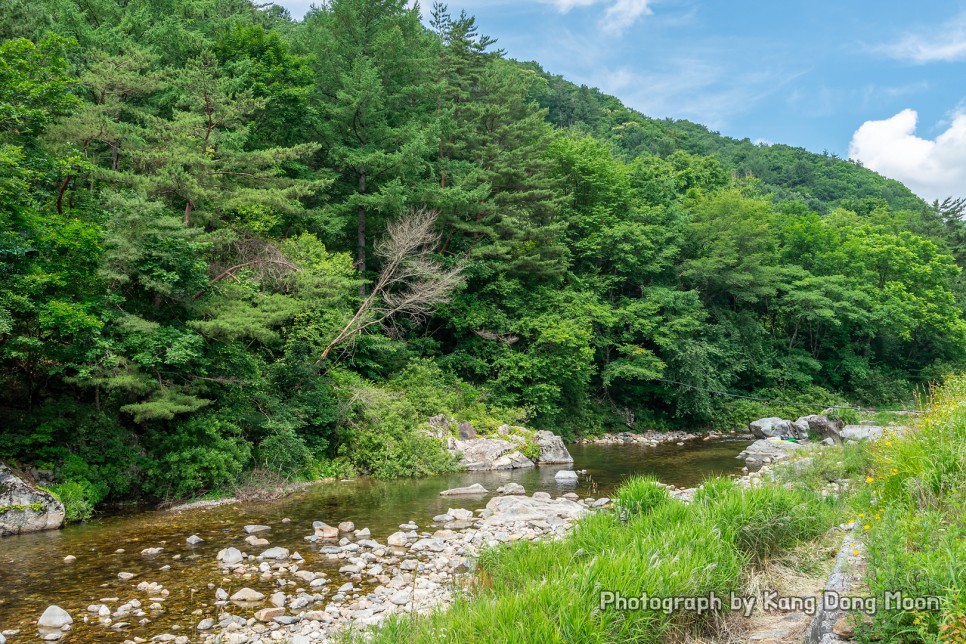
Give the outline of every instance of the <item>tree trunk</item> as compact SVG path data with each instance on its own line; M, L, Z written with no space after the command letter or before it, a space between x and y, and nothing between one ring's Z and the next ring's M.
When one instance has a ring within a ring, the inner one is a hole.
M190 227L191 223L191 214L194 206L193 201L188 198L184 213L184 223L185 227Z
M366 298L366 285L364 281L366 269L366 209L364 205L360 205L358 209L357 240L357 267L360 276L363 280L359 288L360 297ZM359 178L359 193L364 194L366 190L366 176L365 171L361 171Z

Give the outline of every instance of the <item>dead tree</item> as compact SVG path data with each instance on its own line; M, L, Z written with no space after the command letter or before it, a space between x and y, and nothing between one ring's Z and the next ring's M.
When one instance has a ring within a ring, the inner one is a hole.
M404 318L416 323L426 319L438 305L447 301L460 282L463 268L458 264L446 269L432 254L439 245L440 237L434 230L437 212L428 210L411 211L399 220L389 225L386 237L375 245L375 253L382 261L382 269L374 286L350 320L328 344L315 364L321 363L335 347L359 337L370 327L378 325L395 332L397 323Z

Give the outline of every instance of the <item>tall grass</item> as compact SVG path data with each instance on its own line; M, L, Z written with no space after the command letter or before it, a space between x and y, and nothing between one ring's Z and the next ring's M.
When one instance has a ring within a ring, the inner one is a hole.
M915 430L901 436L887 437L873 445L863 492L855 499L855 518L867 534L868 556L867 582L871 593L880 598L888 591L902 591L908 595L934 595L942 598L943 610L939 612L902 611L878 612L869 624L860 625L859 637L862 641L915 642L966 642L966 509L966 376L954 376L930 394L924 415Z
M703 596L713 591L722 597L743 590L747 573L770 554L822 535L837 519L835 502L812 492L775 486L744 489L727 480L712 481L689 506L672 498L650 478L631 479L616 495L618 512L599 513L583 518L565 540L543 543L519 543L486 552L481 559L476 587L447 611L423 617L395 618L373 636L375 642L655 642L676 639L712 628L716 616L691 612L620 611L600 608L600 591L618 591L627 597L654 596Z

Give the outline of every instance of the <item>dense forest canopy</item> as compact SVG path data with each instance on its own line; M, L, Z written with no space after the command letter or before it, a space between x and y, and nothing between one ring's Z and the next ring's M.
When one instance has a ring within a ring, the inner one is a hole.
M738 426L775 408L713 394L714 390L806 403L895 404L909 399L913 388L965 363L963 201L926 204L901 185L834 156L728 139L690 122L646 118L613 98L505 57L470 17L437 4L423 17L403 0L330 0L295 22L283 9L242 0L0 0L0 415L0 457L53 470L61 492L86 504L132 496L181 497L231 484L249 471L285 476L358 472L386 476L419 475L453 467L436 442L418 430L428 416L445 413L485 428L513 421L571 436L616 428ZM421 216L433 229L403 244L393 236L420 230L406 218Z

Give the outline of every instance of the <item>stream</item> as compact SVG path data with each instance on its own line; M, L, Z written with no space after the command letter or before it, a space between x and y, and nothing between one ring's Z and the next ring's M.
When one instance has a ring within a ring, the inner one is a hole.
M409 520L430 531L431 518L451 507L474 510L485 506L490 497L439 497L440 490L480 483L493 494L499 486L512 481L524 486L528 495L541 490L554 496L575 491L581 498L609 496L623 480L634 474L652 474L665 483L683 487L695 486L709 476L737 474L745 463L734 458L749 442L735 439L716 439L663 446L578 444L568 446L574 460L573 467L547 466L532 469L458 473L416 480L377 481L369 479L315 484L280 500L261 503L238 503L179 512L153 510L104 517L60 530L7 537L0 540L0 632L19 628L21 632L8 642L37 641L35 622L48 605L57 604L74 616L74 626L61 642L95 642L145 638L166 632L197 638L197 622L217 614L209 584L229 586L214 560L218 551L231 545L251 554L265 549L246 545L245 524L264 524L273 528L265 536L273 545L299 552L311 568L329 571L332 565L319 551L320 545L303 540L312 533L312 522L322 520L332 525L352 520L358 528L369 527L373 538L381 541ZM149 595L134 589L140 581L158 582L171 593L163 602L164 612L151 613L149 625L134 624L120 632L83 621L88 606L104 598L139 599L148 607ZM587 470L575 485L554 481L558 469ZM272 593L272 585L255 578L244 583L261 592ZM157 557L141 556L141 550L150 547L165 548ZM205 541L190 547L184 539L195 533ZM137 575L127 582L117 578L122 571ZM68 554L78 558L74 563L63 563Z

